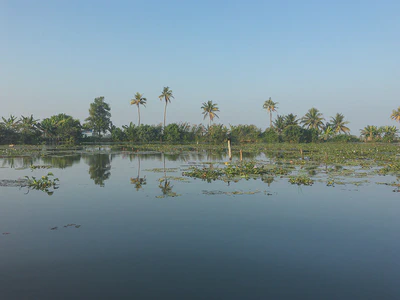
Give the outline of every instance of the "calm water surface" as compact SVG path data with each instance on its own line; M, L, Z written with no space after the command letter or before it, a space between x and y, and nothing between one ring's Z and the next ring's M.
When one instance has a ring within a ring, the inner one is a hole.
M321 181L310 187L300 187L289 184L287 178L278 179L269 185L259 180L242 180L236 183L215 182L209 183L188 178L188 182L177 179L188 166L204 161L223 161L223 157L209 157L195 153L180 155L108 153L95 151L40 159L0 159L0 179L15 179L26 176L41 176L50 171L60 179L60 186L51 197L43 192L14 187L0 187L0 299L400 299L400 194L392 192L393 188L375 184L373 179L361 186L348 185L329 187ZM52 169L30 171L31 163L53 165ZM146 178L146 183L141 186L131 182L131 178ZM223 194L237 191L258 193L241 195ZM172 176L165 186L165 176ZM390 182L393 178L378 178Z

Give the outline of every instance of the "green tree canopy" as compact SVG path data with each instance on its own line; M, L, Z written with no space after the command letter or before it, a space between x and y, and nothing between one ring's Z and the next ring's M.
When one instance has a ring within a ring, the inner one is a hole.
M40 130L41 129L43 137L46 140L66 141L76 143L82 136L81 129L82 127L79 120L75 119L71 116L61 113L61 114L50 116L52 117L44 119L39 125Z
M110 108L109 104L104 102L104 97L96 97L94 102L90 104L89 113L89 117L84 120L88 123L84 123L85 128L93 130L98 136L101 136L101 133L105 133L110 130L112 125L111 118Z

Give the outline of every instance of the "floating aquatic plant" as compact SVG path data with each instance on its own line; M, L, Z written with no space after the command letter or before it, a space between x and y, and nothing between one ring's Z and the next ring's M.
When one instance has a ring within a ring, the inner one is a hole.
M55 189L58 189L58 183L59 179L57 178L51 178L55 176L50 172L46 175L45 175L38 179L36 177L32 176L33 177L25 176L25 177L28 181L28 187L32 189L39 190L40 190L47 193L48 195L52 195L53 194Z
M315 182L312 179L305 175L300 175L296 176L292 176L289 178L289 182L292 184L303 185L310 186Z

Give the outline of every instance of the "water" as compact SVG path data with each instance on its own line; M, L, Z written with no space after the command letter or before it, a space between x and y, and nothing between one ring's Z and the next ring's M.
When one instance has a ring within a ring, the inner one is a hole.
M209 157L194 153L171 156L158 154L137 155L94 151L41 159L0 159L0 179L16 179L26 175L40 177L50 171L60 179L60 186L51 197L44 192L13 187L0 187L0 233L10 233L0 235L0 299L400 299L400 242L399 193L392 193L392 187L374 184L374 180L361 186L349 185L330 187L320 181L309 188L289 184L287 178L277 178L270 186L260 180L242 180L236 183L208 182L186 178L189 182L178 180L184 168L202 161L223 161L224 157ZM25 168L31 164L51 164L55 168L34 170ZM131 178L146 178L146 184L138 185L131 183ZM169 186L165 187L165 176L169 176ZM251 194L235 195L237 191Z

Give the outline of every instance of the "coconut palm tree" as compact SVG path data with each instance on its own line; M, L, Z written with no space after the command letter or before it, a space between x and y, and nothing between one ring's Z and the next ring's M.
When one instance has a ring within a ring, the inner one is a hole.
M170 90L168 86L166 87L164 87L162 93L159 97L159 98L162 102L163 99L165 101L164 118L164 128L165 130L166 118L166 114L167 104L170 103L171 103L171 98L174 98L172 90Z
M348 121L344 121L344 115L339 113L338 113L334 116L336 117L331 117L331 124L330 124L335 134L338 134L342 132L346 134L350 132L350 129L346 126L345 125L349 123Z
M215 104L210 100L208 101L203 103L201 109L203 109L202 115L203 113L204 115L204 120L208 115L209 119L209 126L211 126L211 123L215 117L219 118L219 116L215 113L220 111L219 110L217 104Z
M320 139L326 141L331 138L331 137L334 133L334 131L331 124L327 123L326 124L322 129L322 132L320 136Z
M279 115L278 114L274 122L273 123L275 130L279 133L281 133L285 127L285 116Z
M287 126L294 125L298 125L298 121L300 120L297 119L297 115L295 115L291 113L292 114L289 114L284 117L285 123L285 127Z
M396 120L394 121L400 122L400 106L397 110L393 110L391 115L391 119Z
M373 139L374 136L375 138L378 134L378 130L377 126L371 125L369 125L364 128L360 130L362 136L364 136L368 141L372 141Z
M265 109L269 112L270 116L270 127L272 127L272 112L276 112L278 102L276 102L272 101L271 96L269 99L265 101L263 105L263 109Z
M140 105L143 105L145 108L146 106L147 99L143 97L143 94L141 94L138 92L137 92L134 97L134 99L131 99L130 105L137 105L138 111L138 126L140 126Z
M301 120L301 122L303 125L305 127L309 129L314 129L321 130L324 124L323 123L324 118L322 117L322 113L320 113L318 109L314 108L311 108Z

